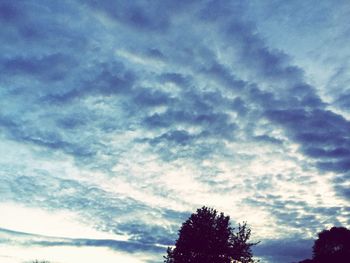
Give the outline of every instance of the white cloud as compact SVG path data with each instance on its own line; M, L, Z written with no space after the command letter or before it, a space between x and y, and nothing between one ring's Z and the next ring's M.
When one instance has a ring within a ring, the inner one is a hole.
M0 259L1 263L19 263L30 262L35 259L42 260L46 260L52 263L75 263L79 262L90 263L102 262L107 263L113 263L117 262L128 263L144 263L149 256L139 255L135 255L114 251L107 248L87 247L71 247L67 246L51 247L44 247L32 246L28 247L16 246L0 245Z
M106 232L97 231L90 226L81 223L82 219L76 214L71 211L63 210L54 210L50 211L38 208L27 207L21 204L13 203L0 203L0 210L2 214L0 218L0 227L7 229L28 233L47 236L67 238L77 238L102 239L127 240L127 236L118 235Z

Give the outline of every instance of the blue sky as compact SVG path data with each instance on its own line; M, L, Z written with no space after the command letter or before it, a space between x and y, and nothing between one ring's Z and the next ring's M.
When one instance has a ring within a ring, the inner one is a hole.
M312 240L320 230L335 225L349 226L350 128L350 25L348 21L350 6L348 0L292 1L273 0L265 1L148 1L78 0L74 1L0 0L0 257L2 263L19 263L36 258L49 260L54 263L95 262L161 262L166 246L174 244L180 225L195 209L204 205L211 206L231 216L232 225L247 220L253 231L253 239L262 241L254 252L264 263L290 262L309 257L311 253Z

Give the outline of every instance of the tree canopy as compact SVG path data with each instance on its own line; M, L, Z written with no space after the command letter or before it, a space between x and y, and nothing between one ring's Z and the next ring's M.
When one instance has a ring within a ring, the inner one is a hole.
M344 227L333 227L329 230L324 230L318 234L318 238L315 242L313 248L313 260L309 259L298 262L300 263L328 263L332 262L341 263L348 263L350 258L350 230Z
M176 242L174 248L168 248L164 263L223 263L230 263L236 260L243 263L254 262L251 247L258 243L248 243L251 234L251 230L246 223L240 224L236 233L230 225L230 217L218 212L214 209L206 207L202 207L190 216L188 220L183 223L179 231L179 237Z
M347 228L341 227L333 227L329 230L324 230L318 234L318 238L315 242L313 249L313 257L315 261L320 263L327 262L332 262L343 263L349 262L350 258L350 232Z

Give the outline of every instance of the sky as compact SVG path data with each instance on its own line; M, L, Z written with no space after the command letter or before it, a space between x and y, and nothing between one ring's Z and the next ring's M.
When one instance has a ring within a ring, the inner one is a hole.
M246 220L252 230L252 241L261 241L253 251L262 263L292 262L310 257L313 241L319 231L334 226L350 227L350 47L350 4L348 0L291 1L157 0L152 1L82 0L41 1L35 0L0 0L0 262L5 263L21 263L36 259L54 263L99 262L151 263L161 262L167 246L174 244L180 225L199 207L210 206L230 216L232 227Z

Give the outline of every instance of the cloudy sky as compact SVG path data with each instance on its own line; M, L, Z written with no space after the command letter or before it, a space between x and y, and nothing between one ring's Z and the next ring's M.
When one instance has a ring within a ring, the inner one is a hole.
M198 208L204 205L210 206L231 216L232 225L247 220L253 231L252 240L261 240L254 253L264 262L275 263L296 261L310 256L313 239L320 230L335 225L349 226L350 172L350 4L348 0L288 1L280 0L252 1L206 0L201 1L171 0L145 1L91 0L0 0L0 262L5 263L20 263L35 259L45 259L55 263L100 262L152 263L162 261L166 246L174 244L180 224Z

